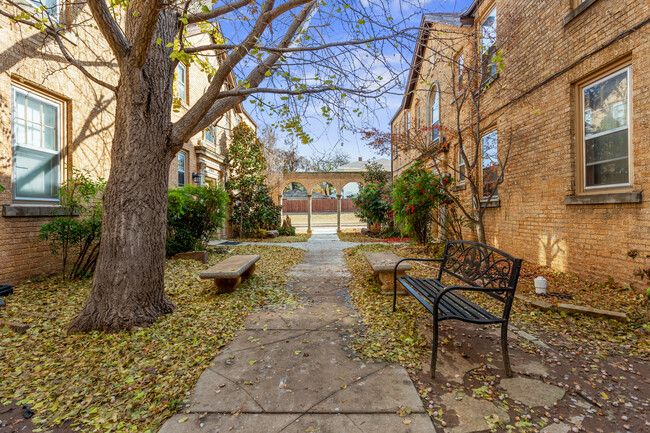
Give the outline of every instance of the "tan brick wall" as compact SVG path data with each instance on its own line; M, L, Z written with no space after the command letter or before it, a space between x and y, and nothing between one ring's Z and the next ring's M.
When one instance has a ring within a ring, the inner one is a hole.
M486 210L487 241L517 256L589 279L603 281L610 275L619 283L629 282L638 287L643 286L633 273L637 267L650 265L645 256L650 254L650 205L646 196L642 203L575 205L565 205L564 198L579 192L575 167L580 164L578 153L580 144L576 133L582 127L577 118L577 83L616 61L629 58L632 70L632 186L629 190L644 191L650 187L650 121L650 69L650 24L614 39L650 17L650 3L631 0L599 0L565 26L561 19L572 9L570 0L537 1L533 0L496 0L500 43L504 41L504 70L486 94L483 102L485 113L497 112L500 150L507 145L507 137L512 130L512 154L506 170L505 183L499 187L500 207ZM502 104L524 93L524 98L498 112ZM641 251L635 262L626 255L632 248ZM479 8L479 15L485 11L485 5ZM548 82L530 91L548 78ZM435 74L449 74L442 69ZM455 159L455 149L448 155ZM452 120L443 117L443 124Z

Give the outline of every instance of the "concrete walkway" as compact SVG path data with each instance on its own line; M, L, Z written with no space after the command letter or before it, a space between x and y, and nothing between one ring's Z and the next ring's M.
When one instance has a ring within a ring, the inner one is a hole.
M309 304L304 308L274 312L264 312L249 317L246 326L202 374L192 394L189 412L175 415L164 424L159 433L227 432L286 433L309 432L331 433L354 432L391 432L436 433L434 428L406 371L399 365L383 363L367 363L346 350L342 336L350 327L358 326L352 309L345 304L346 284L350 278L341 251L352 244L341 243L335 233L315 233L308 242L299 245L307 250L304 262L294 267L291 272L293 290L308 300Z

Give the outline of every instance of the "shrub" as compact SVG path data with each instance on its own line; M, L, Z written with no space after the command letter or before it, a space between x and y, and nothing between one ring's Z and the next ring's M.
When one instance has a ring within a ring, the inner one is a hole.
M39 239L50 242L50 248L53 254L61 254L63 263L63 279L71 280L90 276L94 271L99 250L99 244L101 236L101 227L103 192L106 182L101 178L93 179L88 171L72 168L73 176L62 184L59 194L61 205L65 210L66 216L55 217L49 222L42 225L40 229ZM67 274L68 259L76 255L71 271Z
M288 228L282 227L278 228L278 231L280 235L285 236L295 236L296 234L295 227L291 226L287 227Z
M397 223L404 226L407 232L421 244L427 244L429 236L429 228L432 221L432 211L440 207L446 201L446 196L440 186L441 179L434 173L426 170L423 163L418 161L405 170L394 182L393 189L393 209Z
M216 230L223 227L226 214L226 206L229 198L223 188L207 184L206 186L186 185L180 188L169 190L168 195L167 230L166 252L168 257L181 252L194 251L203 249L204 243L210 240Z
M389 222L391 217L392 207L390 187L382 183L368 183L362 187L358 194L353 199L355 206L355 215L362 221L372 225L377 224L381 225Z
M235 232L241 237L251 236L261 229L268 230L277 229L280 224L280 217L281 207L274 204L270 194L270 188L265 184L266 160L263 153L263 145L256 137L255 132L244 122L242 122L233 129L231 145L228 152L228 159L231 171L231 175L226 184L226 188L230 197L231 207L230 221Z

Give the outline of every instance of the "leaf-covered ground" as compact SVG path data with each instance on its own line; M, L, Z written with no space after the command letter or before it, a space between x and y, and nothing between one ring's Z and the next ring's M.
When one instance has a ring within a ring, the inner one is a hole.
M209 265L189 260L168 261L166 271L166 292L177 308L174 313L162 318L152 327L138 331L113 334L95 333L68 335L63 328L81 308L89 290L90 281L62 284L58 276L16 287L14 294L7 298L7 307L0 310L0 320L30 324L30 329L22 335L4 327L0 327L0 404L7 406L11 404L28 405L36 412L33 421L37 432L62 424L83 431L120 432L154 432L162 425L163 421L181 408L198 377L223 346L232 340L236 330L242 328L246 316L254 311L266 308L280 308L298 302L284 285L288 269L303 259L304 251L292 248L251 245L236 247L231 254L261 254L255 274L232 293L224 295L211 295L213 282L197 278L200 271L223 259L228 255L211 255Z
M304 233L302 234L297 234L294 236L281 236L274 238L242 238L228 239L236 242L250 242L273 243L288 243L303 242L307 242L311 236L311 234Z
M340 241L345 242L366 243L373 242L394 243L401 242L410 242L411 239L407 237L389 237L387 238L379 236L369 236L361 234L359 230L355 229L354 231L346 231L338 232L338 236Z
M541 312L518 300L514 301L510 324L549 345L544 350L523 338L509 337L511 358L516 371L530 364L541 364L548 374L527 376L565 389L568 395L557 406L546 408L532 408L507 398L498 388L502 371L501 358L498 335L493 333L497 328L466 324L455 321L444 322L440 329L440 353L456 353L457 357L476 366L464 375L462 384L452 384L430 379L427 366L431 353L431 315L411 296L399 296L397 313L392 314L392 296L380 295L380 288L362 254L369 251L393 251L400 257L437 256L440 250L427 251L407 245L387 245L371 244L347 249L345 259L353 275L349 288L351 301L367 327L349 336L348 345L362 356L375 359L399 362L408 369L437 427L457 427L460 418L441 402L447 393L454 393L452 400L461 400L466 396L496 404L510 415L511 424L495 423L490 431L525 432L540 431L542 426L562 422L571 424L571 431L590 431L603 433L620 430L622 426L629 431L643 431L650 428L648 409L650 402L650 325L630 313L641 311L641 299L624 289L617 289L579 280L575 277L526 263L518 287L532 287L534 276L545 275L551 289L573 294L587 305L624 311L633 319L625 323L578 315L567 315L554 312ZM419 277L434 277L436 267L415 266L408 274ZM581 413L574 403L587 401L583 395L595 402L589 409L581 409L585 420L569 422ZM489 309L497 306L482 298L481 303ZM587 290L593 295L578 294ZM595 293L602 288L606 294Z

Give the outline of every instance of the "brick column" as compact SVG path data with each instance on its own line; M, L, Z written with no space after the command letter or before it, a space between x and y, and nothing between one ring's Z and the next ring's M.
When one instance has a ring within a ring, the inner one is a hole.
M312 233L311 225L312 219L312 193L308 194L308 228L307 233Z
M337 232L340 232L341 230L341 198L342 198L341 194L337 194Z

